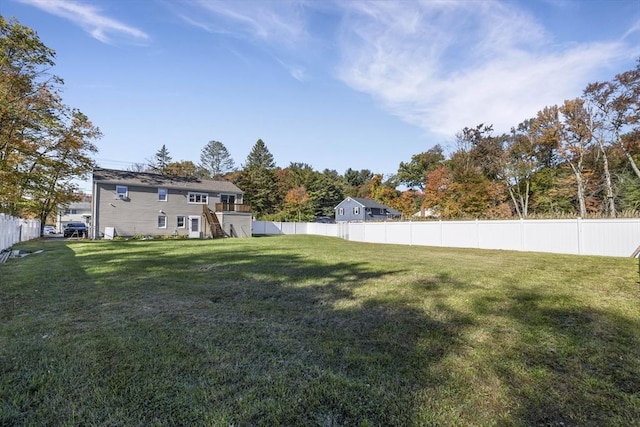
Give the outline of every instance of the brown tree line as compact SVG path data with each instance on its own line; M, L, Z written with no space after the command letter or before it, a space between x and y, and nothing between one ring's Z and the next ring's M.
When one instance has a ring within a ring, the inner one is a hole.
M636 68L616 75L611 81L588 84L580 98L565 101L560 105L548 106L539 111L536 116L521 123L506 134L494 135L491 127L483 124L470 128L464 128L456 137L457 146L454 152L436 168L426 172L422 206L437 215L448 218L482 217L491 218L572 215L584 217L591 215L614 217L621 215L637 215L640 205L640 102L640 61Z

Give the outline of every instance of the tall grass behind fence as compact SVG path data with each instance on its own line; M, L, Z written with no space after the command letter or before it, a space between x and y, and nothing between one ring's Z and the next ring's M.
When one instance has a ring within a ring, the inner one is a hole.
M18 218L10 216L4 214L0 214L0 251L8 248L17 243L26 241L40 237L40 220L31 220Z
M295 223L260 221L253 221L253 234L310 234L340 237L349 241L428 246L493 249L584 255L619 256L631 256L640 245L640 218L614 219L578 219L539 220L469 221L370 222L357 222L333 224L311 223Z

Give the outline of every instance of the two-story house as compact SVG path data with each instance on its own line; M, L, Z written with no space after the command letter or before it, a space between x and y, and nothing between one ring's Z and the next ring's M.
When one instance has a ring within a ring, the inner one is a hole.
M92 223L90 237L97 239L105 236L105 232L119 236L150 235L179 235L194 238L227 236L232 237L251 237L252 217L250 207L243 204L243 192L231 182L189 178L100 168L95 168L93 172Z
M347 197L334 208L335 212L335 218L336 222L363 221L383 221L389 219L401 217L401 213L398 211L380 203L370 199L363 198Z
M68 204L59 206L56 218L56 228L60 233L68 223L75 222L80 222L85 223L89 228L91 224L91 203L87 201L83 201L79 202L72 202Z

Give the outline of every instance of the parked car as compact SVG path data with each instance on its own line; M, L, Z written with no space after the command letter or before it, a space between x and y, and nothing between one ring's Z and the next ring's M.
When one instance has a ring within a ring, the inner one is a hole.
M319 223L328 223L326 224L334 223L334 222L333 218L326 216L319 216L314 219L314 222Z
M56 230L54 226L50 225L45 225L43 229L43 234L45 235L56 234Z
M86 224L80 222L74 223L68 223L65 227L63 233L64 237L88 237L88 230Z

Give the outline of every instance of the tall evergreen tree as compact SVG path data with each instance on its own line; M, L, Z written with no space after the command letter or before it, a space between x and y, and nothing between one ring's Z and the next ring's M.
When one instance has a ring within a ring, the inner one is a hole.
M239 188L245 192L245 201L251 204L253 212L259 217L275 213L279 203L279 196L276 175L276 167L273 156L269 151L265 143L259 138L248 156L243 168L236 181Z
M164 143L162 146L156 153L153 160L150 163L150 169L156 173L165 174L167 170L167 166L172 162L172 158L169 153L169 151Z
M228 151L222 142L216 141L209 141L201 151L200 160L200 166L208 171L211 178L220 179L225 174L234 170L235 164Z

